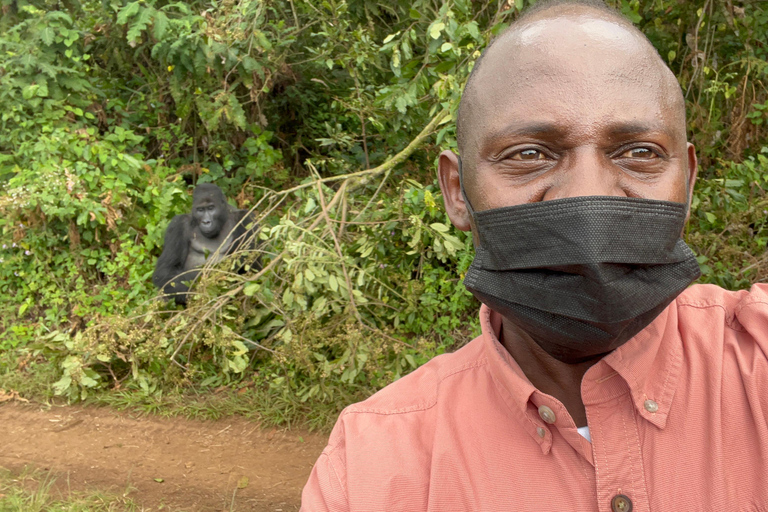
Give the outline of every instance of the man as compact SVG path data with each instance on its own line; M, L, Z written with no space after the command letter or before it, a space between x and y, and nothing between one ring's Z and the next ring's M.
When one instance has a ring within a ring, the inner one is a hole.
M449 217L458 230L472 230L477 253L464 283L484 304L480 311L482 335L455 353L440 356L361 403L345 408L304 489L302 510L429 511L768 511L768 289L756 285L751 291L731 292L709 285L687 286L699 275L694 256L681 240L697 170L695 148L686 141L684 99L675 78L645 37L624 18L602 5L578 1L547 4L523 16L487 50L464 88L457 129L460 157L447 150L439 158L439 179Z

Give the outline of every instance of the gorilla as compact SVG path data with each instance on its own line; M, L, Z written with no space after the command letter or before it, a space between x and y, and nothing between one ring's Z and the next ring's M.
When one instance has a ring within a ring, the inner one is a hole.
M209 262L215 264L226 256L242 248L254 248L255 233L259 228L249 215L247 210L238 210L230 208L220 187L206 182L197 186L194 191L191 213L174 216L166 231L162 253L158 260L152 278L154 285L179 304L186 305L189 287L186 282L194 281L203 265ZM243 247L243 243L249 243L250 247ZM254 264L258 266L258 261L254 259Z

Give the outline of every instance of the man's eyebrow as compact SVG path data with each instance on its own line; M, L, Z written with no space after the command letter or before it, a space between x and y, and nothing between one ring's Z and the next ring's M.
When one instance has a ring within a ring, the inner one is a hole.
M659 133L672 134L668 127L660 125L641 123L633 123L619 123L610 126L608 133L612 135L636 135L648 133Z
M511 124L497 131L490 134L488 141L492 143L504 138L511 136L540 136L544 135L551 136L559 136L565 133L564 129L553 123L541 122L530 122L532 123L515 124Z
M497 131L490 134L486 141L492 144L507 137L514 136L537 136L551 138L561 138L567 136L567 129L554 123L542 122L530 122L519 124L511 124ZM626 136L639 135L653 133L662 133L671 137L675 135L668 125L650 123L620 122L608 126L606 131L609 135L616 136Z

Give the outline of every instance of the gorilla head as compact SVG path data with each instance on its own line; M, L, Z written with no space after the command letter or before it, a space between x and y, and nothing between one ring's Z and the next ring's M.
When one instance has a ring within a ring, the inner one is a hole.
M197 225L201 234L208 238L214 238L218 236L228 218L229 208L224 195L219 187L210 183L205 183L197 186L194 190L192 211L193 223Z

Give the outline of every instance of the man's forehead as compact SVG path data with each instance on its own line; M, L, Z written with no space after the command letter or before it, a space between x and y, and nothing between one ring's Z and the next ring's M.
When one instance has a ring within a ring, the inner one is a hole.
M605 112L607 103L617 111L641 109L684 113L679 87L673 74L667 69L650 43L633 27L596 10L578 7L564 11L538 13L503 35L487 51L463 99L462 116L466 115L467 132L485 131L495 125L495 129L507 124L511 119L500 119L513 110L538 111L547 110L575 114L579 108L588 113L594 112L590 103Z
M500 41L507 39L515 40L518 46L537 45L544 43L564 44L565 42L562 36L568 33L574 33L577 28L580 39L601 42L608 42L615 45L625 45L641 39L631 27L594 10L575 10L571 9L553 16L545 17L538 17L524 22L520 27L516 27L502 35Z
M584 75L595 74L619 77L628 75L647 76L649 71L657 72L647 68L657 63L658 57L651 44L633 29L602 14L588 9L524 22L522 26L516 27L506 33L488 49L475 79L478 86L486 82L498 82L498 75L510 75L528 79L533 76L558 78L558 75Z

